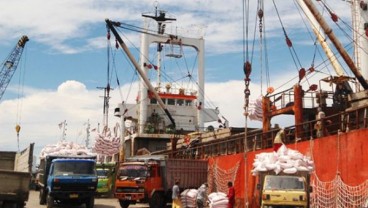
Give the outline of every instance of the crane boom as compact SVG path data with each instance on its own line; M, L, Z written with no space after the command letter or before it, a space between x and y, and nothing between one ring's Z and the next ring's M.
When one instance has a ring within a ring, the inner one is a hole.
M28 40L29 40L27 36L26 37L25 35L21 37L16 45L2 64L2 67L0 73L0 101L17 67L23 51L25 45Z

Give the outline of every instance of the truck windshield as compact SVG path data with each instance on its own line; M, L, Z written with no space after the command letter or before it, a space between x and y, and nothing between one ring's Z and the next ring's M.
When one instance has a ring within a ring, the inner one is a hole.
M70 161L64 162L58 162L54 163L54 167L53 174L56 175L91 175L95 174L95 167L94 163L90 162L80 162L82 161L76 162Z
M292 176L267 176L265 180L265 190L304 190L304 181L302 177Z
M121 167L119 171L119 177L126 177L131 178L146 177L147 175L147 168L146 166L136 165L126 165L122 167Z
M98 178L106 178L108 175L108 170L102 169L97 169L96 172L97 170L97 174Z

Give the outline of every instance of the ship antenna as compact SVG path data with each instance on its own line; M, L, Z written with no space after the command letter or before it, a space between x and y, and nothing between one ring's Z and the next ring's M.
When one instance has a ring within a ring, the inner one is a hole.
M144 17L150 18L155 20L158 24L158 32L159 34L163 34L164 32L165 26L164 22L169 21L176 21L176 18L170 18L166 17L166 12L162 10L158 10L158 4L156 1L155 8L155 15L143 14L141 15Z

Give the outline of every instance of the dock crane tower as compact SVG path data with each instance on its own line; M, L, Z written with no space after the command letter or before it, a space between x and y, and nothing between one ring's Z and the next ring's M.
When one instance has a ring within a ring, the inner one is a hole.
M21 37L16 45L2 64L1 66L2 66L0 73L0 101L17 67L19 62L25 45L28 40L29 40L28 37L24 35L24 36Z

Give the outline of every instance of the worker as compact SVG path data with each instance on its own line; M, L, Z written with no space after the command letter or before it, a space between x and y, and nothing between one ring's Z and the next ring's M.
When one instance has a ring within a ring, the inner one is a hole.
M322 137L324 136L325 128L324 122L325 114L322 110L322 108L320 107L318 107L317 112L316 119L317 121L314 127L316 130L317 131L316 136L318 137Z
M228 192L227 196L228 200L228 208L234 208L235 206L235 190L231 181L229 181L228 184Z
M182 206L181 207L180 194L179 182L178 178L175 182L175 183L172 189L172 208L181 208Z
M207 197L208 199L207 192L208 184L206 183L202 184L198 189L197 197L196 200L197 204L197 208L204 208L207 202Z
M283 128L281 128L277 133L274 140L274 151L277 152L279 148L283 145L283 138L285 137L285 133Z

